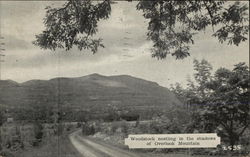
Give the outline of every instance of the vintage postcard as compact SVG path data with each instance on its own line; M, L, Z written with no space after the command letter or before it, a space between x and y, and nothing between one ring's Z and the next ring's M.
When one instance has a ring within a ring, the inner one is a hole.
M67 0L63 1L31 0L24 1L0 0L0 157L160 157L184 157L229 156L250 157L250 147L249 60L249 1L175 0Z

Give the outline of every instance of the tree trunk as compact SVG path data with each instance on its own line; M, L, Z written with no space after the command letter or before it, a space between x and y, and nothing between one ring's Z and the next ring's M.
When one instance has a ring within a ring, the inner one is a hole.
M230 136L230 141L231 151L235 150L234 149L235 141L233 138L235 137Z

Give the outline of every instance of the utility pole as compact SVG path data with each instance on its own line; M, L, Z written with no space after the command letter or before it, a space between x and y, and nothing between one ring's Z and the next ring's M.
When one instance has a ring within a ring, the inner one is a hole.
M0 45L0 81L2 78L2 64L4 61L3 57L6 55L2 53L4 52L2 51L5 51L5 49L1 47L6 44L1 42ZM4 39L4 37L0 37L0 39Z

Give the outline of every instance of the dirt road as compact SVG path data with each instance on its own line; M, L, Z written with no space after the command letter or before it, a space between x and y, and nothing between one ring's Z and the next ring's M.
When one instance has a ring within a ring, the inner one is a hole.
M106 144L97 142L92 140L88 138L86 138L80 135L80 133L82 132L78 131L73 133L69 136L71 142L76 149L81 153L83 157L149 157L147 156L135 153L130 152L113 146Z

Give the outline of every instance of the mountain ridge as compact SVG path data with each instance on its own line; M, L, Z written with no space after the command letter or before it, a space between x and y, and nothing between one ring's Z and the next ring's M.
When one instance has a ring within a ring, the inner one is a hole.
M129 108L132 110L149 110L159 108L169 109L172 106L181 105L181 103L170 90L157 84L157 83L128 75L122 75L104 76L96 73L84 76L70 78L62 77L53 78L49 80L30 80L22 83L18 83L10 80L8 81L0 81L0 104L2 104L16 108L35 108L45 106L55 108L59 106L62 108L68 108L74 110L87 110L85 109L101 112L111 104L119 106L121 108Z
M22 82L18 82L10 79L4 80L0 80L0 85L2 84L1 82L12 82L16 84L25 84L29 82L42 81L49 81L59 79L72 79L85 78L100 77L113 78L126 77L138 79L156 84L160 86L157 82L152 81L144 79L130 75L123 74L121 75L111 75L109 76L103 75L96 73L92 73L92 74L76 77L57 77L49 79L33 79L26 81ZM163 85L162 87L164 87ZM166 86L165 88L167 88Z

